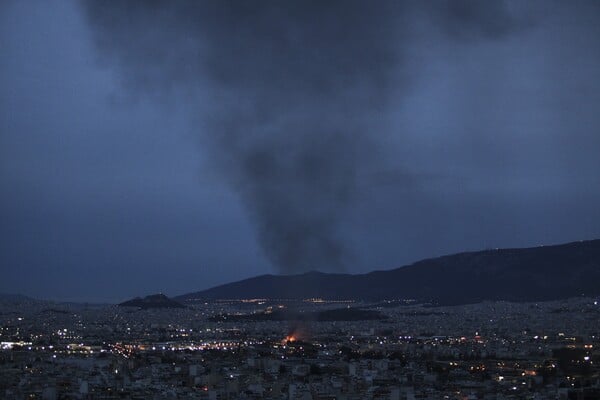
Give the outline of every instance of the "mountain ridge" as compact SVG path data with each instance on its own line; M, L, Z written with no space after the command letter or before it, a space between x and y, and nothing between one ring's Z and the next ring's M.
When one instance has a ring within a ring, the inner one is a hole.
M487 300L532 301L552 300L583 295L600 295L600 289L592 283L600 280L600 239L545 246L470 251L424 259L408 265L388 270L377 270L362 274L327 273L315 271L292 275L280 275L266 274L174 297L179 301L190 302L206 300L258 298L277 299L303 299L317 297L333 300L377 300L409 298L425 302L444 304L463 304Z

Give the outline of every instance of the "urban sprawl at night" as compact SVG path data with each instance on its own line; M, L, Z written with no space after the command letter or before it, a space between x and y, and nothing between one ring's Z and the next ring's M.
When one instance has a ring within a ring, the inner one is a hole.
M493 302L456 306L436 306L415 303L409 299L374 303L312 299L301 301L258 299L200 302L181 308L142 308L108 305L59 304L28 300L5 300L0 307L0 396L4 399L291 399L404 399L596 399L600 397L600 306L595 298L582 297L563 301L521 303Z

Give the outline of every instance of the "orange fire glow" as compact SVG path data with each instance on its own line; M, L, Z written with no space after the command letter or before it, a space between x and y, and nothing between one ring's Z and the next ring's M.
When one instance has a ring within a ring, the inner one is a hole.
M288 344L289 343L294 342L298 339L297 338L295 335L291 334L287 336L282 340L282 345Z

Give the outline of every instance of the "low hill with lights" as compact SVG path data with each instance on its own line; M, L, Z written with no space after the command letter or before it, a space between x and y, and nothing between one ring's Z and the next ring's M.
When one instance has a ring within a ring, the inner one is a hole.
M488 250L462 253L423 260L410 265L390 270L353 275L312 272L296 275L264 275L215 287L205 290L176 297L178 301L186 303L224 299L300 299L319 298L331 300L361 300L370 301L412 299L433 304L466 304L488 300L525 301L544 301L580 296L600 296L600 240L590 240L557 245L525 248Z

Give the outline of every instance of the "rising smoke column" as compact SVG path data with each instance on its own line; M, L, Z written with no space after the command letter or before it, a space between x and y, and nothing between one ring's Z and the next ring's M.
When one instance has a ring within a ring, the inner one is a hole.
M389 99L394 92L405 90L406 81L403 77L403 47L407 46L406 29L416 15L428 15L450 36L494 36L510 29L511 23L501 2L489 3L466 1L429 3L425 9L415 13L416 4L391 1L220 1L172 1L158 2L126 1L113 2L91 1L84 3L96 46L102 57L115 63L126 86L136 91L180 98L189 104L198 104L198 126L213 166L236 191L255 227L261 246L272 263L283 273L306 271L312 269L341 270L348 258L341 227L359 187L359 178L381 165L381 132L385 130Z

